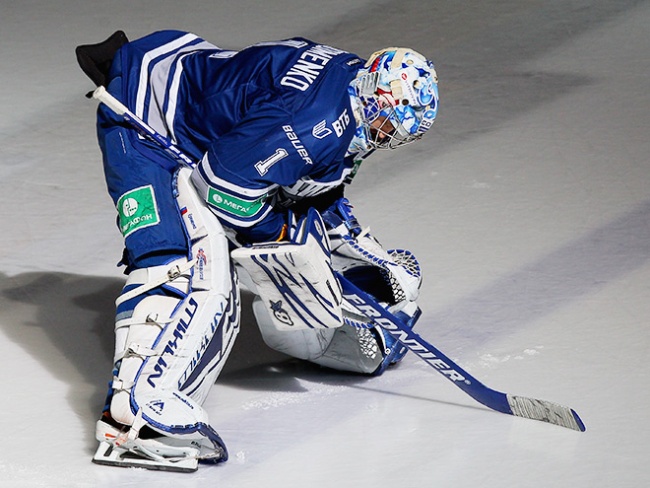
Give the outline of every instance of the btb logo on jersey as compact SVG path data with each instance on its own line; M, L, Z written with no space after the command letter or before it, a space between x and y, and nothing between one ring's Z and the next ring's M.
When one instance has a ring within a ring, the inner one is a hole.
M346 108L339 117L332 124L338 138L340 138L343 134L350 122L350 117Z
M340 138L344 133L350 122L350 117L346 108L337 118L336 120L332 122L332 127L338 138ZM332 134L332 130L327 125L327 120L323 120L314 126L312 130L312 135L318 139L323 139Z
M314 126L312 130L312 134L315 138L319 139L323 139L331 134L332 134L332 130L327 127L327 121L323 120Z

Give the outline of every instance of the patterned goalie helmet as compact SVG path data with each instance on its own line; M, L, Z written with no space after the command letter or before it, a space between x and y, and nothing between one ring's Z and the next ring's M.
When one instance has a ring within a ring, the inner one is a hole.
M358 102L358 106L356 112L364 132L367 145L371 148L384 149L392 149L419 139L432 125L437 114L438 99L437 75L433 63L420 54L410 49L391 47L377 52L372 55L351 85Z

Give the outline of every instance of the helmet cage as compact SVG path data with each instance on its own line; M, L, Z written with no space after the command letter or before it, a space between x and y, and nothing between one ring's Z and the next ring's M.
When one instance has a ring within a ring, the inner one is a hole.
M374 80L375 87L369 95L362 95L359 90L359 98L361 102L363 115L362 126L368 142L372 148L381 149L392 149L413 142L422 137L423 133L411 134L403 124L394 99L390 94L377 91L376 83L379 73L375 72L362 75L359 79L359 85L363 84L367 87L372 86Z

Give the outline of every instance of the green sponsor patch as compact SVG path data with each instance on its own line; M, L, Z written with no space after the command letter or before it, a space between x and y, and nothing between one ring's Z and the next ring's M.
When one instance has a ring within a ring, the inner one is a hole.
M117 203L120 230L125 238L129 235L137 230L150 226L158 224L160 220L152 185L148 185L130 191L121 196Z
M247 218L252 217L258 213L263 206L266 199L266 195L251 201L242 199L215 189L213 188L209 188L208 193L208 203L218 208L223 211L241 218Z

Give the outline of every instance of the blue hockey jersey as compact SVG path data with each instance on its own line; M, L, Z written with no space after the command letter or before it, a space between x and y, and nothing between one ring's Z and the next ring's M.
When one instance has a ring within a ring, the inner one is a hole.
M348 149L357 129L347 88L364 62L356 55L300 38L257 44L239 51L223 50L192 34L177 31L161 31L124 45L118 53L122 93L117 95L133 112L199 162L193 176L194 184L221 221L251 241L276 239L286 218L276 203L317 195L342 184L353 170L355 162ZM156 152L157 148L133 133L131 143L140 146L141 153Z

